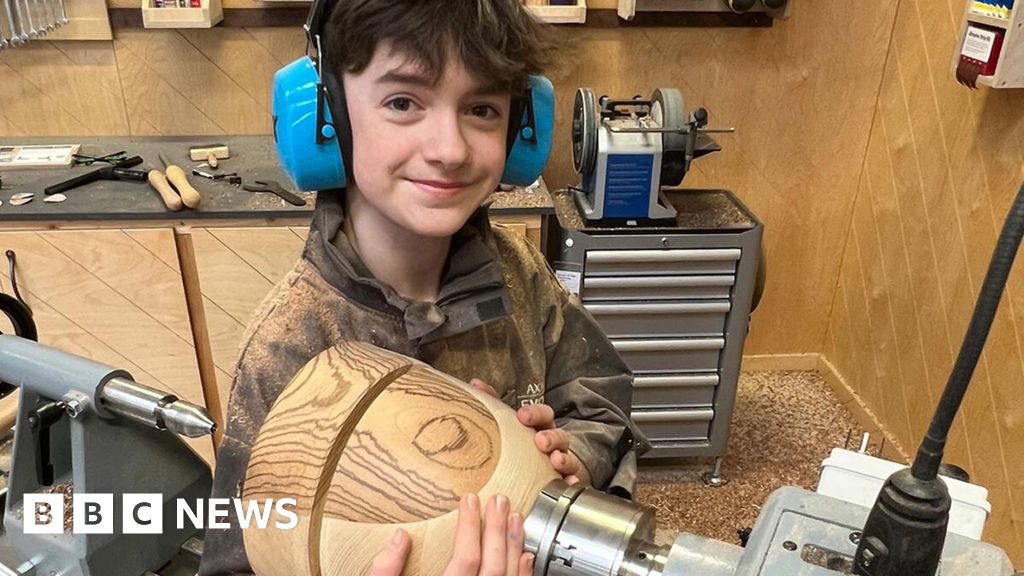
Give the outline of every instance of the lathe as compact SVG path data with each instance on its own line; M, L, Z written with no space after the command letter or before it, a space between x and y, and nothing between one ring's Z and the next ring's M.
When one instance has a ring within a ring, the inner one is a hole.
M198 437L211 434L215 426L205 409L135 381L129 373L13 335L0 335L0 381L21 388L3 522L4 534L0 539L0 574L12 576L92 576L139 575L165 566L177 556L198 558L201 532L192 527L176 528L176 500L207 500L213 482L210 467L177 436ZM74 533L68 526L54 534L26 533L25 526L25 496L38 493L111 494L115 529L112 533ZM121 529L123 494L159 494L162 498L163 521L159 534L125 534Z

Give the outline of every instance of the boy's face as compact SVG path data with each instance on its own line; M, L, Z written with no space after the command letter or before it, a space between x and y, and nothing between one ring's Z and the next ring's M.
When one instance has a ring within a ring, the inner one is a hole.
M374 212L375 221L396 231L429 237L452 236L495 189L503 172L510 101L508 92L489 90L469 74L457 56L451 56L438 82L434 84L405 54L385 43L378 47L368 67L359 74L344 74L344 81L353 137L353 163L355 186L349 188L350 202L360 201L365 212Z

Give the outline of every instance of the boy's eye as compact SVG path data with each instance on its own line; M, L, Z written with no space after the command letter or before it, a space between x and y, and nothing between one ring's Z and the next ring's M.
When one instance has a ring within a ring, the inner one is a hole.
M472 115L482 118L496 118L500 117L500 112L494 107L490 105L478 105L472 107L470 111Z
M412 109L413 105L412 100L406 97L396 97L386 102L385 106L393 110L401 112L406 112Z

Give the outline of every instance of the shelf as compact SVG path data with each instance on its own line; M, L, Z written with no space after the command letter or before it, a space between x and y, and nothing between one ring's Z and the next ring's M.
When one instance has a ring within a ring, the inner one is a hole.
M142 0L142 12L143 24L145 28L210 28L223 21L223 12L221 0L201 0L201 7L185 7L173 6L155 7L155 0Z
M637 13L648 12L674 12L733 13L729 6L727 0L619 0L617 9L620 19L631 20ZM765 13L774 18L785 19L789 17L792 8L793 0L789 0L781 9L768 9L758 0L752 8L744 13Z
M984 15L972 12L968 12L966 16L967 20L973 23L989 26L1006 30L1009 27L1010 23L1009 19L998 18Z
M540 19L546 22L554 24L580 24L585 23L586 19L587 4L585 0L579 0L577 4L568 6L534 5L527 5L526 8Z

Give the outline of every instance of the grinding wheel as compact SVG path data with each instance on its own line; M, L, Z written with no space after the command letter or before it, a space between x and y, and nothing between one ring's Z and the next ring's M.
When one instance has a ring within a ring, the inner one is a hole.
M741 13L749 10L753 7L757 0L728 0L729 8L735 12Z
M597 133L598 125L596 107L596 100L593 90L586 88L579 88L576 92L573 109L572 134L572 154L574 169L578 174L584 175L592 172L595 166L597 153Z
M685 175L685 159L688 137L688 133L662 133L663 151L660 181L663 186L678 186ZM652 93L651 119L663 128L684 129L686 125L683 97L678 89L672 88L658 88Z

